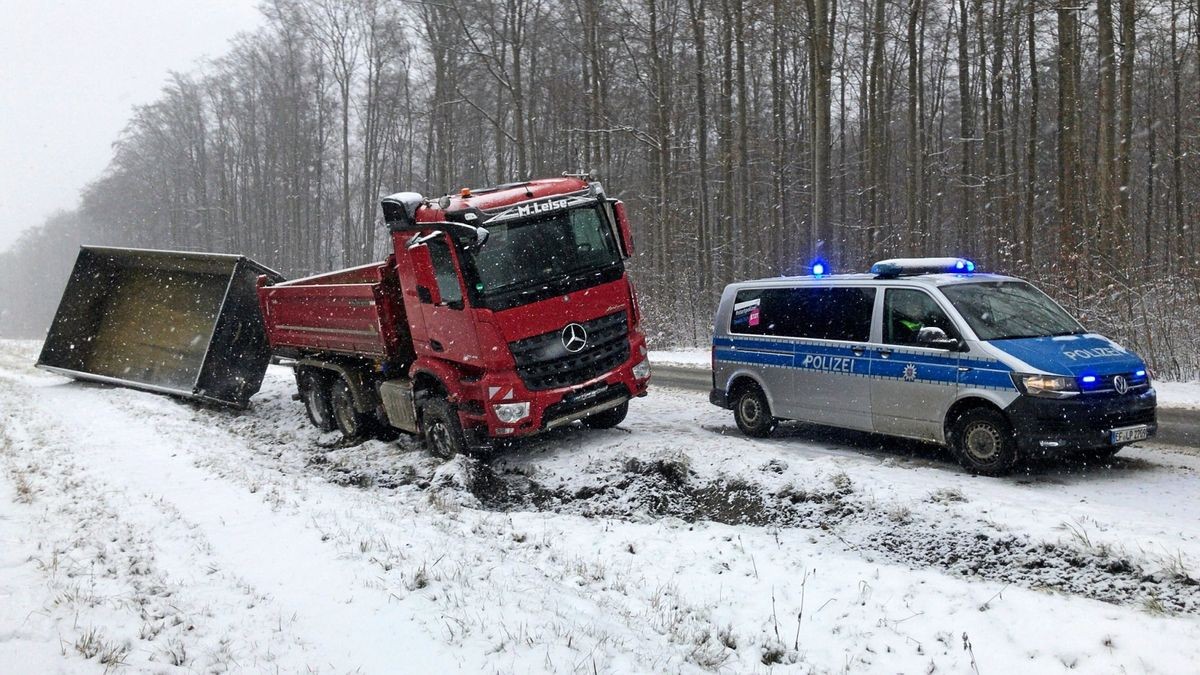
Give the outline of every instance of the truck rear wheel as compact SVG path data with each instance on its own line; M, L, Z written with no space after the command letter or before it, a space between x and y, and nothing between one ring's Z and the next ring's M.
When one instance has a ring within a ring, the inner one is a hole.
M467 454L468 448L456 409L446 400L439 398L433 398L426 401L421 408L422 413L421 417L422 437L427 448L434 456L444 459L450 459L459 454Z
M363 440L370 434L372 421L371 416L358 412L355 407L350 385L344 379L339 377L332 385L330 389L330 401L336 426L347 441L354 442Z
M323 378L310 372L302 375L299 380L300 397L304 405L306 413L311 423L320 430L324 432L332 431L336 425L330 400L330 393Z
M626 400L616 407L603 411L582 419L582 424L587 427L595 429L606 429L615 427L623 421L627 415L628 411L628 401Z
M974 474L993 476L1006 475L1018 459L1016 440L1008 420L1000 411L986 407L975 407L964 412L952 425L951 449L962 466Z

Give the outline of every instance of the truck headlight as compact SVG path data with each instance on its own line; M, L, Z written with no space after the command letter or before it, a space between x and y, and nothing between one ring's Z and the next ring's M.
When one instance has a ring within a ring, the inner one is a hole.
M632 367L632 374L635 379L641 380L649 378L651 374L651 368L648 359L644 359Z
M497 418L502 422L508 424L515 423L529 416L530 402L519 402L517 403L505 403L493 405L493 409Z
M1038 397L1057 398L1065 398L1077 395L1080 391L1078 383L1074 377L1068 377L1038 374L1021 374L1013 373L1014 384L1025 394Z

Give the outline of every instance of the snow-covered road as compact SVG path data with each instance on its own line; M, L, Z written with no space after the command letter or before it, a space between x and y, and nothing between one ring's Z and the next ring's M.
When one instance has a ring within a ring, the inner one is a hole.
M970 478L930 447L797 427L770 441L746 440L701 394L663 389L633 403L627 423L609 432L566 429L483 462L461 459L441 464L407 440L345 447L305 425L288 371L273 367L251 410L241 413L199 407L148 393L76 383L32 369L37 344L0 341L0 672L96 672L118 664L151 671L574 672L754 672L789 664L803 672L1188 672L1200 658L1200 458L1153 446L1126 451L1108 468L1044 463L1009 479Z

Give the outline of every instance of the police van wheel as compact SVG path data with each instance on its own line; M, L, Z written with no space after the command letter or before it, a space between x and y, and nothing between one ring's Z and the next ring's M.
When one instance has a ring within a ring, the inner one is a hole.
M1004 415L995 409L980 407L971 409L962 414L954 424L952 432L951 447L959 462L963 467L975 474L995 476L1008 473L1018 459L1016 441L1011 427Z
M744 389L737 395L734 406L734 414L737 425L742 432L749 436L756 437L767 437L773 432L777 424L777 420L772 415L765 394L756 386L751 386Z

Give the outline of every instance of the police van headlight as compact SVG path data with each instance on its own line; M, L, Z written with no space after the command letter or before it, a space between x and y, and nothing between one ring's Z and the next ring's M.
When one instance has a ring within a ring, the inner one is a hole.
M1015 384L1022 393L1032 396L1052 398L1067 398L1079 394L1080 390L1075 378L1040 374L1025 374L1013 373L1013 379Z
M632 367L632 374L634 378L640 380L649 378L651 374L651 368L648 359L644 359Z
M510 424L515 423L529 416L530 402L519 402L517 403L505 403L493 405L493 409L497 418L503 423Z

